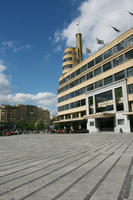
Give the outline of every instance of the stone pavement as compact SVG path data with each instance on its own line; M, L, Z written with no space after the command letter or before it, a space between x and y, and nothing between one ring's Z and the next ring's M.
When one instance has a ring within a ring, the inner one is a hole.
M128 134L120 133L122 134L108 133L100 133L98 134L67 134L63 135L55 134L47 135L43 134L37 135L23 135L4 137L0 137L0 200L90 200L133 200L133 134Z

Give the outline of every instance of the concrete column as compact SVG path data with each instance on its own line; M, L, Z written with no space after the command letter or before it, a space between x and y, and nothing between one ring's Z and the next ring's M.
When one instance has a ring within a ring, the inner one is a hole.
M93 106L94 114L96 114L96 106L95 99L95 95L93 95Z
M116 113L116 104L115 93L115 89L113 87L112 91L113 97L113 102L114 110Z
M123 98L124 112L128 112L129 110L128 100L127 89L126 84L125 84L122 86Z

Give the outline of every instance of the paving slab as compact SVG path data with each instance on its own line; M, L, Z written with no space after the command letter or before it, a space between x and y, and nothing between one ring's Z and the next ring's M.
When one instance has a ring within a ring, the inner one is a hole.
M0 200L90 200L88 199L97 200L122 200L126 199L133 200L133 133L127 134L109 133L88 134L41 134L35 135L31 134L27 135L19 135L7 137L0 137Z

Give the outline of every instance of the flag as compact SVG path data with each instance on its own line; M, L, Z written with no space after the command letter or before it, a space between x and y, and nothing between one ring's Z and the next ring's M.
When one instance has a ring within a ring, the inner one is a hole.
M129 14L132 15L133 15L133 13L128 11Z
M112 27L116 32L120 32L120 30L113 26Z
M86 52L89 54L91 54L91 50L86 47Z
M96 38L97 42L97 44L102 44L100 45L104 44L104 40L99 40L101 39Z

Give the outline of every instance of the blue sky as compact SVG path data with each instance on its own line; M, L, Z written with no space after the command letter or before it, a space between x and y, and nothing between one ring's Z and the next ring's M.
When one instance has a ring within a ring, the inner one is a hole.
M85 47L91 48L94 53L99 48L96 43L94 45L95 38L98 37L105 40L106 44L117 37L118 33L114 32L110 27L112 25L117 26L121 31L121 33L125 32L127 29L133 27L133 17L127 11L133 12L132 0L86 0L8 0L0 0L0 104L31 104L47 108L51 111L51 115L57 113L57 95L58 79L62 71L62 60L63 52L66 47L75 45L75 35L77 31L77 23L79 20L79 28L83 35L83 46L84 56L86 56L85 51Z

